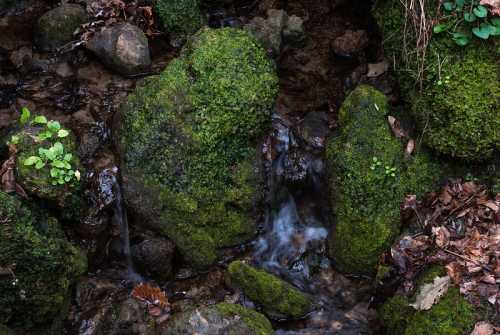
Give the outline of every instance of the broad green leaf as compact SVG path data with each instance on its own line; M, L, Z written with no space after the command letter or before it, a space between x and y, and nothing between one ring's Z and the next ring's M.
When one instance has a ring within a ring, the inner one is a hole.
M446 30L447 29L447 25L443 23L439 24L433 27L433 32L437 34L442 32Z
M65 168L65 165L63 161L57 160L53 160L55 161L51 162L51 165L54 167L62 169Z
M21 125L24 125L29 121L31 114L28 108L24 107L21 110L21 114L20 121Z
M72 154L71 153L67 153L66 155L65 153L64 159L66 162L70 162L72 158Z
M38 158L40 157L35 156L31 156L29 157L22 163L26 166L30 166L35 164L42 159Z
M58 155L62 155L64 152L64 147L62 143L60 142L56 142L53 146L54 149L57 154Z
M468 22L474 22L476 20L476 16L472 13L467 12L465 13L464 14L464 20Z
M462 10L465 3L465 0L457 0L455 1L457 10L461 11Z
M42 169L45 165L45 164L46 163L41 160L40 160L36 162L35 167L38 170Z
M71 168L71 164L67 163L69 162L64 162L64 167L68 170L72 169Z
M41 115L37 116L33 119L33 124L46 124L47 122L47 120L45 116Z
M57 121L50 121L47 123L47 127L51 132L55 133L58 132L61 128L61 126L59 122Z
M457 45L462 46L464 46L468 44L469 43L469 39L467 35L460 33L453 33L453 39Z
M492 30L492 26L491 26L487 24L481 24L481 26L479 27L474 27L472 30L473 34L478 37L482 39L488 39Z
M443 6L446 11L451 11L453 10L455 6L453 2L445 2L444 1Z
M58 137L61 138L67 137L69 134L69 132L67 130L63 129L62 129L58 131Z
M479 5L473 9L473 12L477 17L482 18L486 17L488 13L488 12L487 8L481 5Z
M56 168L52 168L51 167L50 172L51 177L56 178L57 178L59 174L59 170Z
M67 176L63 179L67 182L68 182L73 178L71 176Z

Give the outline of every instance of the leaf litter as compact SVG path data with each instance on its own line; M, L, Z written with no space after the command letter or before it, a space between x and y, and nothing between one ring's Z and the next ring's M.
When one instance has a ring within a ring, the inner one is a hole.
M418 201L415 195L407 195L401 208L403 220L417 222L421 230L418 234L403 237L393 245L384 261L394 268L402 280L400 289L407 293L415 290L415 279L428 265L443 265L452 284L460 288L460 293L475 306L487 304L492 305L498 314L500 309L500 194L492 195L488 193L486 186L470 181L451 180L439 191L428 194L422 201ZM427 296L418 297L415 308L420 309L428 306L431 300L439 296L437 282L426 288ZM482 334L479 329L477 334Z

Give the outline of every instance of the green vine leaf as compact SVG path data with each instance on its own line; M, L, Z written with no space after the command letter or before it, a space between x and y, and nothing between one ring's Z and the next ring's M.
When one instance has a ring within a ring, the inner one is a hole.
M477 18L473 13L469 13L468 12L464 13L464 19L465 21L470 23L476 21L476 17Z
M487 16L488 12L487 8L481 5L479 5L473 9L473 13L478 17L481 18L485 18Z
M454 40L456 44L460 46L464 46L468 44L469 42L469 37L466 35L462 33L453 33L452 35Z

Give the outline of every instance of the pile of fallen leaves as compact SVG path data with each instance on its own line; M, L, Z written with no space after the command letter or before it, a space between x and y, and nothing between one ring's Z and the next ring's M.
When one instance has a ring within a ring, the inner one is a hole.
M170 305L166 296L165 292L161 291L160 287L154 287L147 283L141 283L135 286L131 294L132 297L140 301L146 305L148 309L149 314L154 317L168 316L168 314L170 311Z
M485 186L474 182L461 182L457 180L449 182L440 192L434 192L430 194L422 201L417 201L415 196L408 196L402 207L403 217L413 219L421 226L422 232L412 236L406 236L397 242L391 249L389 258L391 265L395 267L403 279L403 290L408 292L414 289L415 278L429 265L439 264L444 266L451 281L460 288L460 292L473 304L477 306L487 302L500 311L500 195L490 195Z

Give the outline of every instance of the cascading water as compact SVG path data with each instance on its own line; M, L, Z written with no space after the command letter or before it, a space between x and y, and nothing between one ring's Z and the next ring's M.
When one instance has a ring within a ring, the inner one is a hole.
M124 207L121 186L119 180L119 171L115 165L114 167L105 169L99 174L100 195L103 197L104 203L113 204L112 209L112 226L116 228L119 232L121 252L124 258L126 269L125 278L133 282L143 282L144 280L141 275L136 272L134 268L133 263L130 246L129 230L128 223L127 214Z

